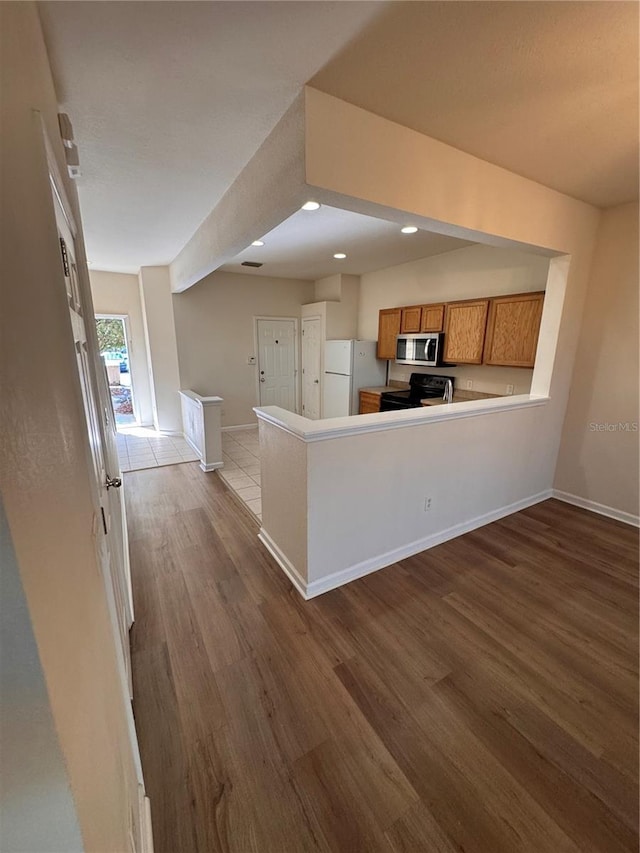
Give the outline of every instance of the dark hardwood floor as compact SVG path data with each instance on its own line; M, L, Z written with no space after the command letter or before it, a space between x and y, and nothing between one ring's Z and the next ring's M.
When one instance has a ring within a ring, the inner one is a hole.
M636 530L556 501L546 502L305 603L257 540L258 524L232 499L216 475L204 475L194 463L127 473L126 483L136 620L131 636L136 715L146 785L151 801L156 853L296 853L306 851L371 851L447 853L637 851L638 565Z

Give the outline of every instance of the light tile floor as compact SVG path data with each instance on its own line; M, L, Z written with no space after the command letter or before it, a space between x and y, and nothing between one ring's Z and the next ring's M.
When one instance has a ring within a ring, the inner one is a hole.
M182 436L168 435L157 432L151 428L141 427L135 427L119 431L117 437L118 454L122 471L129 471L195 461L199 460L197 455Z
M258 519L262 519L260 461L260 449L257 428L226 432L222 433L222 446L224 467L218 471L219 475Z

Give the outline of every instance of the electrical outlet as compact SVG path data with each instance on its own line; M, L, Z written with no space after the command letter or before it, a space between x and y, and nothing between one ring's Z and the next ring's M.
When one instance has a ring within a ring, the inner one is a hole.
M424 512L427 512L431 511L432 505L432 498L428 497L425 497L424 502Z
M468 390L472 390L473 384L472 380L467 380L466 383L466 389Z
M506 395L513 395L514 393L514 385L509 383L506 387Z

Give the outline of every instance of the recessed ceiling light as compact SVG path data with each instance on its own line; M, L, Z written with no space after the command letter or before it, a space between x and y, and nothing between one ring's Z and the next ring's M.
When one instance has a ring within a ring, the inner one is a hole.
M418 228L415 226L406 226L401 228L401 232L404 234L412 234L417 232Z
M307 211L313 211L319 209L321 205L315 201L308 201L303 204L301 209Z
M264 241L260 240L256 240L252 242L251 245L255 247L260 247L264 246Z
M346 259L346 257L347 257L345 253L336 253L332 256L336 259L343 260L341 259Z

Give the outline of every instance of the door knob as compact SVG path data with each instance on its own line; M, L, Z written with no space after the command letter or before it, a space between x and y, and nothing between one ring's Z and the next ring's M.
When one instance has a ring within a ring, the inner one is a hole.
M264 377L261 377L260 380L260 382L264 383L266 381Z
M319 379L315 379L317 380L314 380L314 384L319 384Z
M120 488L122 484L122 480L117 477L113 477L106 476L106 486L107 490L110 488Z

